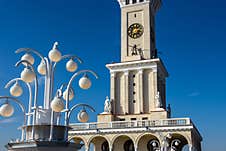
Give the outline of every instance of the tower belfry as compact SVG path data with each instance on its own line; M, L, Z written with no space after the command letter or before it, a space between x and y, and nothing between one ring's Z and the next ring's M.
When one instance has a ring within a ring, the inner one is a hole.
M107 97L104 104L104 112L98 115L97 119L97 123L73 124L73 129L70 138L78 142L83 142L87 151L90 147L90 143L94 145L95 151L173 151L181 151L186 148L190 151L201 151L201 144L202 138L198 131L195 127L190 118L171 118L171 111L170 106L166 107L166 80L168 73L162 61L157 55L155 27L155 16L161 5L161 0L118 0L121 10L121 58L120 62L106 65L110 73L110 98Z
M120 4L121 8L121 60L122 62L129 61L154 58L156 57L156 53L155 30L155 15L156 13L159 9L161 5L161 0L118 0Z

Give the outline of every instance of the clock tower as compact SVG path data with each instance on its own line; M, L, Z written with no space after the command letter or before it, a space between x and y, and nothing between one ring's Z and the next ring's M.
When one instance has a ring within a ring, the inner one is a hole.
M157 53L155 39L155 15L161 5L161 0L118 0L121 8L121 63L108 64L106 65L111 74L111 98L113 118L115 120L137 120L157 118L165 118L169 117L169 112L166 111L165 83L168 73L161 60L162 59L157 58Z
M155 31L155 15L161 5L161 0L145 0L147 1L141 0L118 0L120 4L121 8L121 60L122 62L138 60L145 59L151 59L156 57Z

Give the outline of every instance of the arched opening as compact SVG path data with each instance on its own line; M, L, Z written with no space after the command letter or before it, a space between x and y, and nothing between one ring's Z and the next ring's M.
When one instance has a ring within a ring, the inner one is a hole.
M171 151L182 151L183 148L187 145L188 145L188 142L186 138L180 134L172 134L172 136L169 141L169 145L171 149Z
M135 151L134 147L134 143L132 139L129 137L125 135L120 135L122 136L119 136L114 140L113 145L113 150L120 151Z
M90 142L89 147L89 151L109 151L109 143L107 139L101 136L99 136L92 138L92 140Z
M134 150L134 145L132 140L127 140L124 144L124 151L134 151L135 149Z
M159 149L160 145L160 143L157 137L151 134L146 134L142 136L141 136L138 141L138 150L147 151L157 151L155 150Z
M70 142L72 142L76 144L79 144L81 147L82 148L78 151L82 151L85 150L85 143L83 139L79 137L74 137L70 139Z
M109 143L106 141L102 143L101 147L101 151L109 151Z

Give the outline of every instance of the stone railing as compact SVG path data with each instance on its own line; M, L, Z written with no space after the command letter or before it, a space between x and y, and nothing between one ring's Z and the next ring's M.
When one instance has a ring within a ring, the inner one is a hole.
M101 129L118 129L129 128L133 128L152 127L165 127L182 126L186 126L193 125L190 119L191 118L177 118L173 119L168 119L152 120L134 121L116 121L112 122L100 123L94 122L96 123L82 123L70 124L70 125L75 131L78 130L85 130L90 129L88 130Z

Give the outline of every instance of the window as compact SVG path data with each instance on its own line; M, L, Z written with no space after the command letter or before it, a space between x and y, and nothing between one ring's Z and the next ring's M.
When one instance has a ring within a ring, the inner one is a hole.
M134 5L137 1L138 0L132 0L132 2Z
M131 121L135 121L137 119L135 118L131 118Z
M125 121L125 119L119 119L119 121Z
M144 0L140 0L139 2L144 2Z
M148 118L147 117L143 117L142 120L148 120Z
M128 5L130 0L126 0L126 5Z

